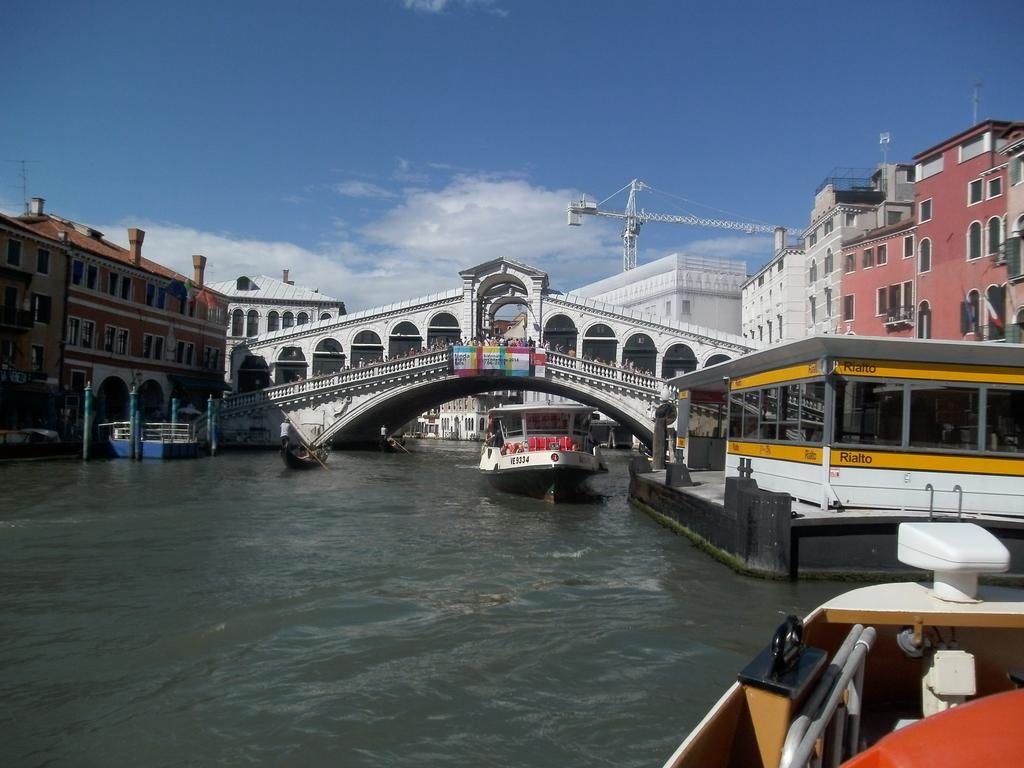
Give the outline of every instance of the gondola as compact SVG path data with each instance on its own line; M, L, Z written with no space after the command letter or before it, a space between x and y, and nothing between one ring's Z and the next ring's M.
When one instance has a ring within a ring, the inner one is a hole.
M328 453L325 447L317 448L310 453L305 447L294 445L289 447L281 452L284 463L288 468L295 469L310 469L324 466L327 459Z

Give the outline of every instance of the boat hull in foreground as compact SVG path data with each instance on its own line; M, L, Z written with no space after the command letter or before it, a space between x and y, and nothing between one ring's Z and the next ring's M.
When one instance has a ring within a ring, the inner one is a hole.
M481 456L480 471L492 486L498 490L553 502L563 502L586 498L591 492L587 485L588 479L607 470L595 454L577 451L545 451L504 455L497 448L485 447Z

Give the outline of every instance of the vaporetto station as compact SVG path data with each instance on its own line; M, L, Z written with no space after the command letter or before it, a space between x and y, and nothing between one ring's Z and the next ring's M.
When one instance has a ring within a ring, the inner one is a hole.
M593 406L629 428L642 442L651 443L653 407L675 392L665 386L665 378L732 360L751 350L740 336L678 322L551 290L546 272L513 260L499 258L460 272L461 288L259 335L237 346L231 358L231 378L237 392L223 401L220 418L224 442L264 442L274 438L285 414L317 443L331 441L339 447L376 441L382 424L393 430L440 403L466 395L506 389L546 392ZM489 371L470 377L456 375L452 349L459 341L489 336L498 313L510 303L526 309L528 336L548 351L542 373L525 376Z

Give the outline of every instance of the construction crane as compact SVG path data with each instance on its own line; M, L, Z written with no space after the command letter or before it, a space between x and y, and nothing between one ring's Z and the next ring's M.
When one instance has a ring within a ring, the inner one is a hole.
M597 202L584 198L577 202L570 202L568 206L568 225L573 226L582 226L582 215L594 215L622 219L624 223L622 237L624 246L623 255L623 272L636 268L637 241L641 226L649 221L684 224L734 230L749 234L760 233L774 233L785 228L776 226L698 217L693 215L677 215L650 213L642 209L638 211L636 207L636 193L641 190L654 188L635 178L628 184L629 194L625 212L602 210ZM623 186L613 197L627 188Z

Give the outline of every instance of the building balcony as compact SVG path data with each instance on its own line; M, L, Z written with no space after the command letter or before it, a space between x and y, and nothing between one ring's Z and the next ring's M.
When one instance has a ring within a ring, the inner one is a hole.
M19 309L15 306L10 306L0 305L0 326L8 330L12 329L18 332L24 332L30 330L34 327L34 318L32 312L28 310Z
M914 316L915 308L912 306L903 306L901 307L894 307L889 309L886 314L885 323L886 328L897 328L903 326L912 326L914 323Z

